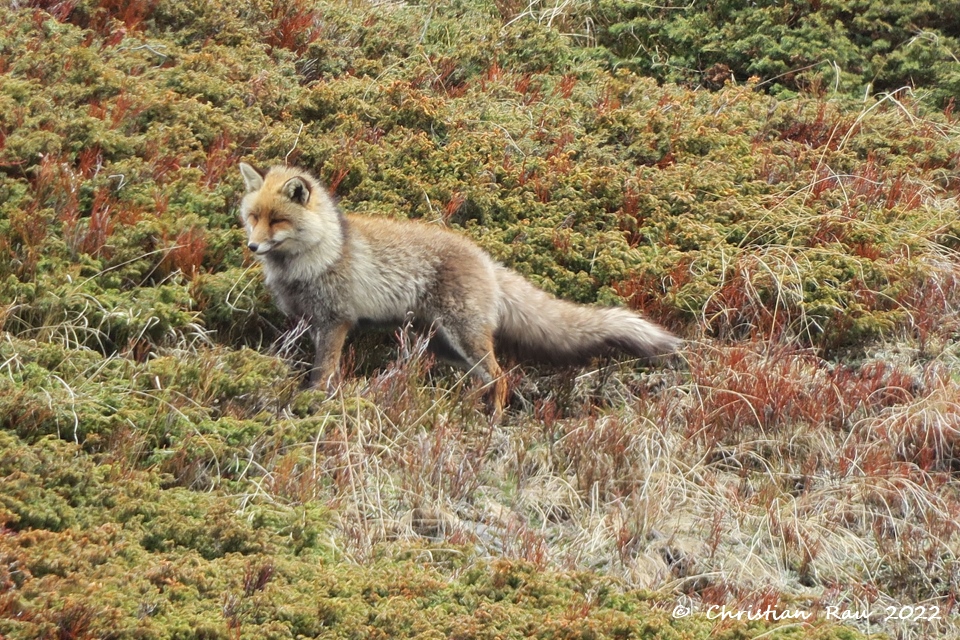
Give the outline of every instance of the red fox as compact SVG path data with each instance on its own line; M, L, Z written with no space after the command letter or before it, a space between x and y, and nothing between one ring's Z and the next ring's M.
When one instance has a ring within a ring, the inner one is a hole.
M341 351L349 331L361 322L401 324L407 319L434 332L429 343L435 353L472 373L490 387L489 397L497 414L502 410L508 388L495 354L505 350L524 358L550 363L581 365L600 355L621 353L647 358L675 350L681 340L626 308L584 306L557 299L533 286L517 273L501 265L469 240L449 230L410 221L398 221L342 214L328 193L309 172L278 165L263 173L246 163L238 164L247 189L239 213L248 235L248 247L262 263L267 285L280 309L287 315L306 319L317 351L310 377L310 385L329 384L338 368Z

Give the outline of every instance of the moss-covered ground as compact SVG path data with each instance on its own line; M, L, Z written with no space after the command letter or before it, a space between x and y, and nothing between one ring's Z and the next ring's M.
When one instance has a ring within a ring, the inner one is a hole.
M29 0L0 7L0 638L759 638L960 637L955 605L960 587L960 348L957 338L960 298L960 131L953 101L960 83L960 8L953 2L688 3L480 0L427 3L288 0L195 1ZM546 290L578 302L631 305L687 340L678 358L659 367L603 361L586 370L513 369L514 403L501 422L487 416L470 380L432 361L415 335L357 336L346 350L343 387L330 394L301 388L310 346L272 304L237 221L241 162L300 164L324 179L346 212L420 220L457 229ZM710 614L720 606L734 612L806 612L810 619L729 619Z

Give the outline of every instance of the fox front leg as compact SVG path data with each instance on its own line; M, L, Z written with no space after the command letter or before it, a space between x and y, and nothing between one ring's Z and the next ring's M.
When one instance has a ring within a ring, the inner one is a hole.
M338 370L341 352L346 338L352 325L348 322L341 322L317 327L313 332L313 337L316 348L316 353L313 367L310 373L309 383L312 388L326 387L327 391L333 387Z

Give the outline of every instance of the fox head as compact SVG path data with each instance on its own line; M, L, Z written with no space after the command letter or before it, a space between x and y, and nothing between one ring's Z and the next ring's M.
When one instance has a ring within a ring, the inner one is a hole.
M247 247L258 256L283 253L296 254L315 249L327 260L339 258L342 235L340 216L327 193L313 177L304 171L290 167L276 166L263 173L246 163L240 162L239 168L247 190L240 207L240 216L247 232Z

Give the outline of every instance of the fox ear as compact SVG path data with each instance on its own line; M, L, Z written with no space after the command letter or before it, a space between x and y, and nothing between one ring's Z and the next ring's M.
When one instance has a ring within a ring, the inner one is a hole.
M310 188L308 183L301 177L295 177L288 180L283 187L282 192L292 201L303 206L308 202L310 195Z
M263 175L256 169L252 166L243 162L239 162L239 168L244 180L247 193L253 192L258 190L263 187L264 182Z

